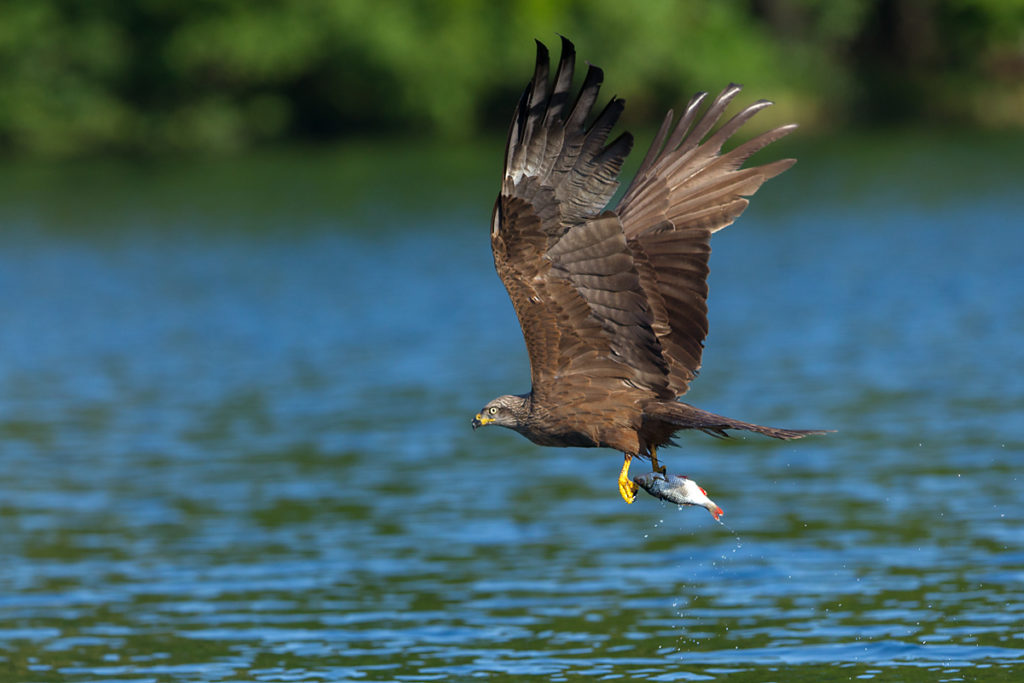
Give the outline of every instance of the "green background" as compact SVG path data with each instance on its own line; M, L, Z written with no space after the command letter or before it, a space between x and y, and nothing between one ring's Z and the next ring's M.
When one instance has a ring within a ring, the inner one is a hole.
M749 95L778 101L770 116L820 130L863 125L919 123L1004 128L1024 125L1024 3L1019 0L649 0L640 4L612 0L541 0L500 3L477 0L418 2L411 0L4 0L0 10L0 153L61 156L106 153L151 154L230 151L277 143L333 141L365 136L467 138L504 129L513 101L531 73L534 37L557 49L558 33L576 42L580 58L604 67L609 88L629 101L629 121L650 123L700 89L716 91L731 81L745 83Z

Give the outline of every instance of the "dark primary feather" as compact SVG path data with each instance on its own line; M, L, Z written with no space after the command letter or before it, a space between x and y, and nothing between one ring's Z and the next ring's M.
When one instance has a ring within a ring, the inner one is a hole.
M617 177L623 161L632 146L632 136L625 133L606 147L607 137L623 109L623 100L613 98L589 128L584 125L596 100L603 77L601 69L590 65L578 97L567 118L563 115L571 92L572 71L575 63L575 50L571 43L563 38L563 50L554 86L548 91L549 55L545 46L537 42L537 64L533 79L521 99L509 133L502 195L537 200L538 205L553 202L558 211L558 220L546 222L542 229L551 237L557 237L570 226L595 216L605 207L618 187ZM537 196L537 191L550 188L552 196Z
M751 154L793 130L787 125L764 133L722 154L723 143L769 102L755 102L719 126L723 113L741 88L731 84L700 114L704 94L695 95L675 125L670 111L627 191L613 210L605 210L618 186L618 174L634 140L627 132L607 143L625 104L615 97L592 118L604 73L590 65L574 101L571 93L576 50L563 37L561 58L552 80L547 48L538 41L535 74L520 99L509 131L501 191L495 205L491 233L495 265L519 318L531 363L532 391L528 398L529 416L519 430L541 444L610 446L635 455L668 441L675 430L692 427L716 434L726 429L746 429L781 438L794 438L804 432L763 427L716 416L677 402L699 370L707 328L707 279L710 236L737 218L761 184L795 163L789 159L742 169Z

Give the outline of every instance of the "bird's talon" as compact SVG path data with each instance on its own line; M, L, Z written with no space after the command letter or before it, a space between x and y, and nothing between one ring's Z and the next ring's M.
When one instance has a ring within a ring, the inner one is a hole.
M619 491L623 499L627 504L631 504L635 501L638 485L628 479L624 481L620 479L619 484Z
M629 477L628 471L633 456L629 454L624 454L624 462L618 479L618 483L620 494L627 504L633 503L635 499L637 491L639 487Z

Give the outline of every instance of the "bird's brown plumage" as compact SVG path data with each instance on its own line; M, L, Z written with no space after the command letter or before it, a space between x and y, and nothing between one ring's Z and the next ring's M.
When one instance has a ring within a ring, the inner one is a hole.
M731 84L701 115L702 94L695 96L675 125L670 111L630 186L615 207L606 209L619 185L618 174L634 140L627 132L607 142L625 103L616 97L588 124L604 74L590 65L576 99L571 100L575 53L572 43L562 38L562 57L550 84L548 50L538 41L535 73L516 109L506 147L504 175L492 217L491 238L495 266L517 313L530 358L532 390L528 395L495 399L474 421L474 425L493 422L513 428L541 445L605 446L633 455L650 455L679 429L697 429L720 436L728 429L750 430L778 438L795 438L812 432L765 427L718 416L677 401L697 374L707 329L707 277L710 235L734 221L763 182L792 166L793 159L742 169L749 155L789 133L795 126L776 127L722 154L722 144L769 102L755 102L712 131L740 87Z

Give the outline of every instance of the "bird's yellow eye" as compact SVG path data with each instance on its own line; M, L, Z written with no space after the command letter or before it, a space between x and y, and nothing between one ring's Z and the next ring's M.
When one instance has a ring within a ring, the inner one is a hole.
M496 415L499 409L495 406L493 406L489 408L488 413L491 415Z

